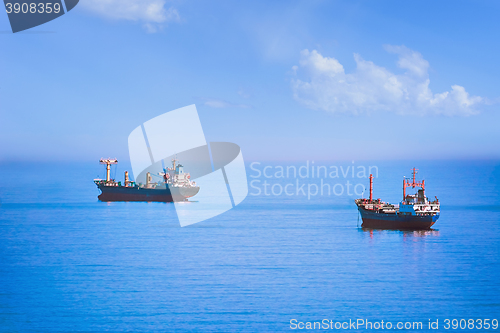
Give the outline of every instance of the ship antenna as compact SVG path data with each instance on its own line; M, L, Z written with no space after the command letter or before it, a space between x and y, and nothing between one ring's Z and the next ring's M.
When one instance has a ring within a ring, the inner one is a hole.
M414 188L416 185L416 176L418 169L417 170L414 166L413 171L413 178L412 187Z

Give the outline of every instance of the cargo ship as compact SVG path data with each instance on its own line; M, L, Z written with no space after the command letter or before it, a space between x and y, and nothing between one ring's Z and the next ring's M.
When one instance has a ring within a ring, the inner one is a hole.
M412 171L413 175L411 183L409 179L403 179L403 200L397 205L395 205L383 202L379 199L373 200L373 175L370 173L370 190L369 199L356 199L355 202L357 206L363 222L361 226L365 228L384 229L430 229L436 222L440 215L440 203L436 196L434 201L430 201L425 195L425 181L418 182L416 179L417 169L413 168ZM411 195L406 195L406 189L410 187L417 190L415 194Z
M130 181L128 171L125 171L124 183L118 182L111 178L110 166L119 162L115 159L101 159L100 163L106 165L106 179L93 179L101 193L97 198L101 201L107 202L114 201L135 201L158 202L178 202L185 201L199 192L200 188L195 182L190 180L190 174L184 172L183 165L179 163L176 159L172 159L172 168L167 168L157 175L162 179L157 182L152 182L152 176L148 171L145 184Z

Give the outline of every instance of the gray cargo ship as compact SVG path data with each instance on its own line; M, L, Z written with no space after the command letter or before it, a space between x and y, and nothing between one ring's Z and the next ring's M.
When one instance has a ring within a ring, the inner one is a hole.
M101 159L100 163L106 165L106 179L94 179L94 182L101 192L97 199L104 202L117 201L136 201L159 202L174 202L187 201L188 198L192 197L198 193L200 189L195 182L190 180L190 174L184 172L183 165L179 164L176 159L172 159L172 168L166 168L163 173L158 174L163 180L153 183L151 173L146 173L146 184L138 183L129 180L129 174L125 170L125 176L124 183L118 182L111 178L110 166L119 162L115 159Z

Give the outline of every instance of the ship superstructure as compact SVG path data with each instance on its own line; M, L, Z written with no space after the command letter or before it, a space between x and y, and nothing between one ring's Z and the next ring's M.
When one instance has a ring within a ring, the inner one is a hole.
M172 160L172 168L163 169L165 171L155 176L160 176L160 181L154 182L151 173L146 173L146 184L130 181L128 171L125 171L124 183L118 182L111 178L110 166L119 162L115 159L101 159L100 163L106 165L106 179L94 179L94 182L102 193L97 197L101 201L141 201L172 202L187 201L188 198L192 197L198 193L200 189L195 182L190 180L190 174L184 172L184 167L175 159Z
M413 168L412 171L413 175L411 183L409 179L403 179L403 200L397 205L395 205L383 202L379 199L373 200L373 175L370 174L370 194L369 199L356 199L355 202L363 221L362 227L373 228L398 229L428 229L436 222L440 215L440 203L436 196L434 201L430 201L425 195L425 181L418 182L416 179L417 169ZM406 195L406 189L410 187L418 190L414 195Z
M178 163L177 159L172 159L172 168L165 169L163 173L158 174L163 177L166 183L174 187L190 187L197 186L195 182L190 180L191 177L189 173L185 173L183 164Z

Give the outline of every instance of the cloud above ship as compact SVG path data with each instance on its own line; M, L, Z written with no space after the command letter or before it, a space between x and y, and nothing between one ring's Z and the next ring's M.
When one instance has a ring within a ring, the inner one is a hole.
M358 54L354 54L356 68L353 73L346 73L342 64L336 58L324 56L315 50L311 51L306 49L300 52L299 66L293 66L292 90L295 99L309 108L323 110L335 113L347 113L358 114L385 111L394 112L400 114L432 114L469 116L478 113L478 107L486 101L480 96L470 96L463 86L452 85L451 90L440 93L433 93L429 87L430 81L428 72L429 64L420 53L403 46L397 46L385 45L385 50L398 56L397 66L405 71L401 74L393 73L387 69L364 59Z
M205 99L204 104L205 105L214 108L251 108L251 106L250 105L242 104L237 104L218 99Z
M178 11L173 7L169 7L166 0L87 0L81 2L81 6L91 12L103 17L116 20L124 20L141 22L146 31L152 33L159 31L169 22L178 22L180 18Z

